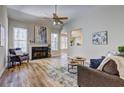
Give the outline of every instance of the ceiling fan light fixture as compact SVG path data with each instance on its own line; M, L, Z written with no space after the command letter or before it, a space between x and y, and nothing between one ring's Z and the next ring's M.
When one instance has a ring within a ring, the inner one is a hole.
M58 20L57 24L61 24Z
M61 23L60 22L55 20L54 22L53 20L53 25L60 25Z
M57 24L56 21L53 21L53 25L56 25Z

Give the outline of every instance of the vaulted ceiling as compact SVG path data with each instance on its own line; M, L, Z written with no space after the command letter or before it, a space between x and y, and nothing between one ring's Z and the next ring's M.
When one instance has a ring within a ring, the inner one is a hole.
M45 20L41 18L46 17L52 17L52 15L54 11L54 5L9 5L7 6L8 10L8 14L9 18L10 18L18 20L33 21L34 21L40 20L49 21L45 19ZM95 6L81 5L58 5L58 12L57 10L58 16L66 16L70 19L67 21L69 21L81 15L81 14L86 12L90 9L94 7Z

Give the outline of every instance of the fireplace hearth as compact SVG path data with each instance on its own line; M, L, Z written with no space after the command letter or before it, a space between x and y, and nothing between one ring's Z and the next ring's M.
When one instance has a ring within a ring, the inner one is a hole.
M36 59L47 58L48 58L48 47L32 47L32 60Z

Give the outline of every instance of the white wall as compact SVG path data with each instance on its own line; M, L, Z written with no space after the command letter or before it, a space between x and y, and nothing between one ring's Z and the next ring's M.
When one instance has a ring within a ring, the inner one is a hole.
M34 24L23 22L18 21L10 19L9 20L9 48L13 48L14 47L13 43L14 45L13 38L14 40L13 36L14 38L13 28L15 27L26 28L28 31L28 44L30 40L34 40L34 34L33 36L34 31L33 33L34 29Z
M28 29L28 48L29 50L30 43L29 42L30 40L34 41L34 25L42 25L47 27L47 32L48 30L47 36L48 44L52 43L51 42L51 32L58 33L58 34L60 38L60 32L61 32L59 28L61 27L52 27L52 25L46 24L43 23L45 22L39 22L41 23L35 22L30 22L22 21L11 19L9 19L9 48L13 48L14 47L13 44L14 43L13 40L13 36L14 32L13 34L13 28L16 27L20 27ZM58 49L57 53L59 53L60 47L60 43L59 46L59 51ZM54 51L52 52L53 54L54 55ZM56 54L56 50L55 52Z
M68 52L69 56L83 56L87 58L87 59L99 57L106 54L108 51L113 50L117 51L117 47L120 45L124 45L124 6L95 6L91 9L88 9L87 12L83 13L83 11L79 16L79 17L74 20L73 20L68 24L65 27L66 31L68 31L68 33L72 30L76 28L82 28L83 34L83 45L81 46L76 46L70 47ZM108 32L108 45L93 45L92 42L92 33L95 32L104 31L107 30Z
M3 72L6 66L7 61L8 49L8 23L7 10L6 6L0 6L0 22L5 28L5 32L6 36L5 40L6 38L5 45L4 47L0 47L0 77Z

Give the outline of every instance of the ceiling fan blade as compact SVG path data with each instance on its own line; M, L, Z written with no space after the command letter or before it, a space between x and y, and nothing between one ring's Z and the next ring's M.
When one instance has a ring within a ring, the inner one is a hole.
M59 19L57 18L53 20L55 21L55 22L59 24L63 24L63 22Z
M62 24L64 23L60 20L58 21Z
M67 20L69 18L65 16L58 16L57 13L57 5L55 5L55 11L53 13L53 17L43 17L40 19L46 20L53 21L59 24L64 24L63 21L60 20Z
M68 19L68 17L58 17L58 19L63 20Z
M41 19L53 19L50 17L41 17Z
M43 21L43 20L46 21L51 21L52 23L53 19L54 18L45 17L41 17L43 18L38 18Z

